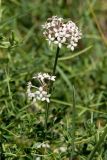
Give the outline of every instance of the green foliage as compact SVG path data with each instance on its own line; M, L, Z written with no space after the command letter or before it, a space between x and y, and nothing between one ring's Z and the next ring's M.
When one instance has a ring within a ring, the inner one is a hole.
M107 53L106 49L107 45L107 39L106 34L107 30L106 25L106 16L105 3L107 4L106 0L102 1L66 0L43 0L3 0L5 1L0 0L0 153L1 159L12 160L20 159L21 160L35 160L39 157L44 160L68 160L74 150L73 160L86 160L89 155L99 140L104 131L107 120ZM55 47L50 47L42 34L42 29L41 25L45 22L47 18L56 15L73 20L82 29L83 37L74 53L65 48L61 49L56 75L57 77L54 85L54 89L52 95L52 102L49 109L48 131L46 132L44 127L45 111L46 103L37 103L33 104L27 101L26 89L27 83L31 78L34 73L41 72L52 72L56 49ZM95 154L93 160L107 160L107 136L102 142ZM51 148L36 148L38 142L45 142L49 144ZM73 86L75 86L75 118L72 118L74 101L73 96ZM75 135L74 132L74 123L75 125ZM73 148L73 142L75 148ZM73 121L75 119L75 124Z

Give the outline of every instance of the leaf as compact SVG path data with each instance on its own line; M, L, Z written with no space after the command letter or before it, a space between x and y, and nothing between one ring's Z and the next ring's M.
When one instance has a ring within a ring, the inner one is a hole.
M60 61L68 60L78 56L86 52L92 48L93 46L92 45L86 48L81 51L78 52L72 55L64 57L57 59Z

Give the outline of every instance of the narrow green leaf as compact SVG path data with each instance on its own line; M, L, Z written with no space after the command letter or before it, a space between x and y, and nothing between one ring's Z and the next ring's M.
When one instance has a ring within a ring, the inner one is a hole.
M76 53L72 55L64 57L59 58L59 61L62 61L72 59L75 57L76 57L86 52L92 48L93 46L92 45L84 49L83 50Z

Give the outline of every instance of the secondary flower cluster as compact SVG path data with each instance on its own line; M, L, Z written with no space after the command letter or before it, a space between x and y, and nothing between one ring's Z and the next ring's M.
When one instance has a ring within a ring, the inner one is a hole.
M34 74L33 79L38 81L39 83L39 87L35 85L33 85L31 81L28 82L27 89L27 94L29 99L34 101L38 100L43 101L47 101L48 103L50 102L49 97L52 95L48 94L48 83L46 82L47 80L50 81L55 81L56 76L55 78L55 76L51 76L47 73L39 73L35 75Z
M33 147L38 149L41 148L50 148L50 145L46 142L40 143L42 142L39 142L35 143Z
M78 28L74 22L70 21L69 20L66 24L64 21L64 19L56 16L51 17L53 18L48 18L46 23L43 25L42 26L44 30L43 34L44 34L50 45L52 41L53 43L58 45L60 49L62 46L62 44L64 44L73 51L75 47L76 47L79 40L80 39L81 39L82 34L80 30Z

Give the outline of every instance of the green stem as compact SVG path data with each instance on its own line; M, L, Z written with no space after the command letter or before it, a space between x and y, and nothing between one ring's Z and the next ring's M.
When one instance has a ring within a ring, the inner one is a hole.
M54 63L52 75L53 77L55 75L56 71L57 64L59 55L60 48L58 46L57 49ZM48 102L46 106L45 119L45 128L46 132L48 127L47 126L48 121L49 109L49 104ZM53 82L50 82L49 94L50 93L51 95L53 84Z
M93 150L92 151L89 156L87 160L92 160L96 152L99 148L104 140L104 139L107 134L107 125L106 127L103 134L102 135L100 139Z

